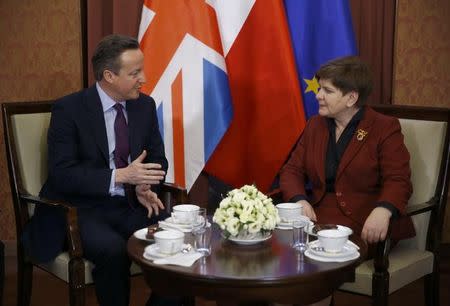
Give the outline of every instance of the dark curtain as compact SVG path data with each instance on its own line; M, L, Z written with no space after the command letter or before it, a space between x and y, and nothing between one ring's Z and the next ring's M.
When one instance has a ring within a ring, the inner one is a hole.
M359 54L372 68L374 79L374 89L368 103L376 103L391 104L392 96L393 54L396 0L350 0L354 28L358 46ZM85 51L84 62L84 86L91 86L94 82L90 60L96 45L103 36L114 33L130 35L137 37L141 14L143 0L81 0L82 14L86 26L83 31ZM208 200L208 196L215 193L210 190L214 185L212 180L205 175L201 175L192 188L190 194L191 201L206 207Z
M96 46L102 37L111 34L122 34L137 37L141 15L141 12L144 0L80 0L84 3L85 13L86 30L85 37L85 44L87 51L84 70L87 75L83 76L85 85L89 86L94 83L94 79L90 60Z
M392 104L393 55L394 39L396 0L350 0L354 28L360 57L369 64L372 69L374 81L374 89L368 103L373 103Z

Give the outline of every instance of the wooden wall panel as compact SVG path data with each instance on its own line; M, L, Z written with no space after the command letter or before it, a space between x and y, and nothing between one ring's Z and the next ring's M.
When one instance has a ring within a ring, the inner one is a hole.
M398 0L397 21L394 57L394 104L422 105L446 107L450 107L450 0L418 0L414 1L404 0Z
M394 48L394 65L393 98L394 104L419 105L442 107L450 107L450 1L446 0L418 0L414 1L404 0L397 0L397 11L396 32ZM450 204L448 204L445 217L443 235L442 239L444 243L450 243Z
M82 88L81 31L80 0L0 0L0 102L23 101L32 101L54 99ZM0 122L0 239L5 240L15 239L15 228L7 170L2 123Z

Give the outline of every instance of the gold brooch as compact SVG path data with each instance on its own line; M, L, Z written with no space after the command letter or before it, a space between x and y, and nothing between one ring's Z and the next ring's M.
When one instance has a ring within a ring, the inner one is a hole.
M360 129L359 130L358 128L356 137L358 141L362 141L363 140L366 135L367 137L368 132L364 130Z

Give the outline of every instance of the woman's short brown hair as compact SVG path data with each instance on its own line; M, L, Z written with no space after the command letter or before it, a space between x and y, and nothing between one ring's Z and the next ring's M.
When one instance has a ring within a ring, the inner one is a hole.
M322 65L316 73L316 77L319 81L321 79L328 80L344 94L346 94L351 91L356 91L359 96L357 103L358 107L364 105L372 89L372 78L370 69L358 56L349 56L332 60Z

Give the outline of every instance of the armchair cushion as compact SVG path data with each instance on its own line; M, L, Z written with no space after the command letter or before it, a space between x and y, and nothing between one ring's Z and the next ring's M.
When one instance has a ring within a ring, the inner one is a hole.
M50 121L50 112L45 113L21 114L12 115L12 130L14 137L18 161L20 174L23 186L29 194L37 195L39 192L47 176L47 132ZM31 204L27 207L31 216L33 214L35 205Z
M390 263L388 270L390 274L389 289L389 294L433 271L433 265L434 257L432 252L425 252L401 246L396 246L391 252L389 258ZM351 283L345 283L340 289L348 291L355 292L366 295L372 295L372 277L374 270L373 260L363 262L356 270L355 277L355 282Z
M93 283L92 274L93 263L83 259L80 235L78 229L77 209L65 202L48 200L37 196L47 176L47 134L51 113L52 101L42 101L40 102L14 102L2 104L2 110L10 184L14 207L17 234L18 294L18 305L29 305L33 274L33 267L38 267L61 279L69 284L69 297L71 305L84 305L84 285ZM186 190L174 185L165 185L162 191L162 199L170 211L170 204L177 202L181 203L186 196ZM44 211L49 212L45 214L43 222L36 223L34 218L29 218L35 214L39 214ZM42 240L36 241L34 235L40 231L44 231L49 234ZM142 272L137 265L132 264L129 274L133 275ZM65 240L68 247L68 252L60 253L59 245L63 246ZM60 231L47 230L47 226L55 227L55 222ZM34 210L35 206L40 208Z

